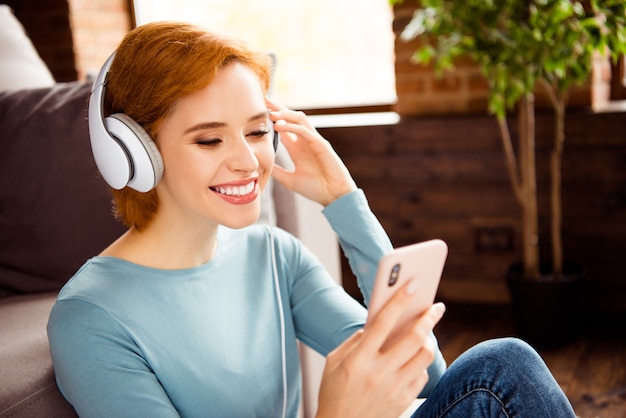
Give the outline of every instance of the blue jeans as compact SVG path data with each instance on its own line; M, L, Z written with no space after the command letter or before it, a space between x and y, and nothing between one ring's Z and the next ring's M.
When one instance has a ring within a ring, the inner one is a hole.
M572 407L565 395L540 356L525 342L512 338L504 338L483 342L470 349L453 362L418 410L414 413L413 418L430 417L462 418L475 417L530 417L534 418L555 417L576 417Z

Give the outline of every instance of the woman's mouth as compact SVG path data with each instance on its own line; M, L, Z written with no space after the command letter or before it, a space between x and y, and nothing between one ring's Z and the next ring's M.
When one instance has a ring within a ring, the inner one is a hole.
M242 204L251 202L251 201L255 200L258 194L258 181L255 179L242 184L228 184L208 187L209 189L216 193L217 196L230 203Z
M247 185L233 186L223 186L211 187L212 190L221 194L232 196L243 196L251 193L254 189L256 182L252 180L252 182L245 184Z

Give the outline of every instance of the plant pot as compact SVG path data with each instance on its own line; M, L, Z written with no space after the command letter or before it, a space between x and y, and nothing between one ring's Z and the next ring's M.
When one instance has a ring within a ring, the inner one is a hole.
M551 348L563 346L574 341L579 334L580 312L582 303L584 272L582 268L567 265L561 277L556 278L550 273L544 273L539 280L532 280L523 277L521 265L516 264L510 267L507 273L507 282L511 297L514 321L518 336L533 345L542 348ZM542 272L552 271L546 268Z

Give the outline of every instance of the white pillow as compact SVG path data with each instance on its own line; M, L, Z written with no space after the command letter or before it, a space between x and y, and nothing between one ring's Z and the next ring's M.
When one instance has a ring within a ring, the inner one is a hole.
M0 90L14 90L30 88L49 87L55 85L55 80L46 65L38 54L20 22L15 18L10 7L3 4L0 9Z

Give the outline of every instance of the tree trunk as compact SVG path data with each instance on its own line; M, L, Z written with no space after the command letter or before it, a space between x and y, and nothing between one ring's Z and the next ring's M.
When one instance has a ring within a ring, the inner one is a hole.
M540 276L539 257L537 196L535 152L535 131L534 96L530 94L522 99L519 104L519 158L522 193L521 209L522 213L522 244L524 275L528 278L538 280Z
M563 274L562 214L561 188L562 184L562 159L564 147L565 135L564 129L565 107L565 98L562 93L558 93L557 99L554 105L555 111L554 142L550 160L551 182L550 196L551 206L551 232L552 252L553 274L557 277Z

